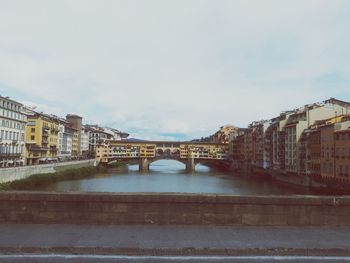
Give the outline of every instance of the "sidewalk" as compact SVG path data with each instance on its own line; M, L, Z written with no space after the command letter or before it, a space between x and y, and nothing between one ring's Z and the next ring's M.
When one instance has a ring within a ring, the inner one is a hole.
M288 227L239 227L217 226L137 226L67 225L25 225L5 224L0 226L0 253L47 253L133 255L341 255L350 256L350 228Z

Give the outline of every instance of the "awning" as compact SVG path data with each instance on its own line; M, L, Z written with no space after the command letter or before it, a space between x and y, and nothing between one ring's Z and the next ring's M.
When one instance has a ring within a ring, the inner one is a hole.
M11 160L7 161L8 164L12 164L15 163Z

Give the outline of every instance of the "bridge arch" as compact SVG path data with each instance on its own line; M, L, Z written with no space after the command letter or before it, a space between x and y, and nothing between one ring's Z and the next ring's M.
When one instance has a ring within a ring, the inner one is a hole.
M168 159L158 158L160 159L153 160L149 162L150 168L150 170L159 170L156 168L159 164L159 166L169 165L170 163L175 164L174 166L184 170L186 169L186 162L183 161L178 159Z

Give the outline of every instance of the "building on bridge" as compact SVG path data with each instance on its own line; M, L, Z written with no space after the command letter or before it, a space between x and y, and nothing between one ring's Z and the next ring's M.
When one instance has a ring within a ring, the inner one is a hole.
M84 156L88 156L92 157L96 155L96 149L98 144L104 141L109 140L115 141L126 140L129 135L128 133L122 132L116 129L112 128L108 128L102 127L98 125L88 125L88 124L83 126L84 132L83 130L84 144L82 147L84 151Z
M210 162L224 162L228 161L228 144L216 143L190 142L172 142L152 141L138 142L122 141L100 140L96 148L96 158L100 163L105 164L120 160L133 161L138 161L140 166L140 171L145 171L149 169L149 164L154 161L162 159L170 159L177 160L185 164L187 170L194 170L196 163L205 161Z

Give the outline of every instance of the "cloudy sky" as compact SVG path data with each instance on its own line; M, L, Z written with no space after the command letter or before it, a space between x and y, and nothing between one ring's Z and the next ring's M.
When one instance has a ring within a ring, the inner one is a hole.
M86 123L99 123L127 131L134 137L150 139L188 139L209 135L224 124L230 123L243 127L254 120L271 118L281 111L332 97L350 101L350 1L346 0L263 0L118 0L100 0L34 1L0 0L0 93L46 112L63 116L67 113L82 114Z

